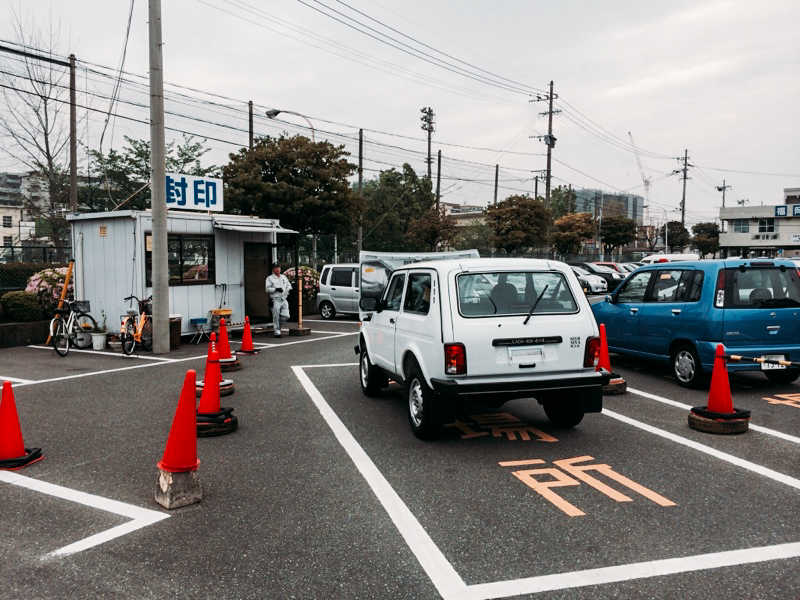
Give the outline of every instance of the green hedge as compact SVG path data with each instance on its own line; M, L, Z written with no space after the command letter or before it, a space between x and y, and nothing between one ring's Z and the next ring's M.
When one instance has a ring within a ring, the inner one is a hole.
M0 299L0 307L3 321L10 322L32 322L42 320L42 313L36 295L32 293L23 291L14 291L4 294Z

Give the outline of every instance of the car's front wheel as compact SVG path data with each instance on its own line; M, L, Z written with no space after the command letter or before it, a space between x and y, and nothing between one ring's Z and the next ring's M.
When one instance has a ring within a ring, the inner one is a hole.
M322 318L327 320L335 317L336 312L332 302L325 301L320 304L319 311Z
M418 365L414 364L411 369L407 381L407 395L408 419L413 432L419 439L430 439L438 433L441 421L437 418L438 408L438 400L434 391L427 384Z
M579 399L575 397L558 400L552 400L542 403L545 413L552 425L561 428L571 428L577 426L583 419L585 412L581 407Z
M682 387L691 388L696 388L702 385L704 378L702 366L699 356L695 348L690 345L682 345L674 353L672 359L673 372L678 382Z
M362 392L369 397L376 397L380 395L381 389L387 384L387 378L380 368L373 365L369 359L368 353L366 347L362 345L360 352L359 370L360 372L360 381Z

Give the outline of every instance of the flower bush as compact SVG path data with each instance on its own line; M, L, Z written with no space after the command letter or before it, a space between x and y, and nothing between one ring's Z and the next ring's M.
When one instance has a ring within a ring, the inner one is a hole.
M68 268L64 267L61 268L51 268L40 271L31 276L24 291L35 294L40 307L44 314L50 314L56 307L61 296ZM73 283L71 280L67 292L67 298L71 298L74 293Z
M319 281L320 273L309 266L300 266L299 271L303 281L303 300L310 302L315 301L319 288ZM295 279L295 268L289 268L284 273L296 288Z

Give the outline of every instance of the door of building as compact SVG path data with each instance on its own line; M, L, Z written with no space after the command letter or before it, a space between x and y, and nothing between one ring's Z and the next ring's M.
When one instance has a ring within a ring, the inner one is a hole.
M244 242L244 249L245 310L245 314L249 316L251 323L269 322L269 312L268 301L265 289L266 278L271 274L270 266L273 261L275 244L266 243Z

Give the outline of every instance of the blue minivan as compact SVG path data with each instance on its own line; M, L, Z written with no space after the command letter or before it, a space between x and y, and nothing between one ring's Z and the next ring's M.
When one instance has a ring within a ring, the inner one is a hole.
M800 273L795 263L789 260L755 259L726 260L722 259L651 264L637 269L614 292L592 307L597 323L605 325L609 351L618 354L670 362L678 383L685 387L699 387L713 370L716 345L723 343L727 354L800 362ZM800 368L786 367L771 363L729 362L728 371L761 370L769 380L789 384L800 377Z

